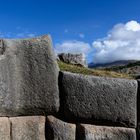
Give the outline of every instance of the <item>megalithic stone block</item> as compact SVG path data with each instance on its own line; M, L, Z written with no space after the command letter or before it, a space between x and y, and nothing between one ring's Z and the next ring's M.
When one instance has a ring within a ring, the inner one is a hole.
M45 117L41 116L27 116L25 117L16 117L10 118L11 124L11 136L12 140L45 140Z
M9 118L5 117L0 117L0 140L11 140L10 126L10 123Z
M75 138L76 134L76 125L74 124L64 122L52 116L48 116L47 118L46 125L46 140L75 140L76 136Z
M60 75L59 79L60 85L60 95L62 104L63 104L61 110L62 113L68 121L72 121L84 123L98 124L111 125L119 126L132 127L136 128L137 116L137 82L136 80L125 79L111 78L107 78L92 76L88 76L79 74L75 74L67 72L61 72Z
M36 115L52 114L57 112L59 108L59 102L58 79L58 73L59 69L57 65L54 53L52 47L51 39L48 35L36 38L28 39L11 40L5 39L7 40L1 40L0 47L0 104L0 116L1 116Z
M91 125L83 124L79 124L77 127L77 140L136 140L136 130L131 128L118 127L114 127L100 126Z

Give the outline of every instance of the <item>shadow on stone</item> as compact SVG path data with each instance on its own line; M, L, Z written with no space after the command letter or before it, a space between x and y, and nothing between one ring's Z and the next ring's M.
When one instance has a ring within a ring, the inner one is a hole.
M137 98L137 130L136 128L137 139L140 139L140 131L139 126L140 128L139 124L140 120L140 100L139 102L140 98L140 79L138 80L136 81L138 81L138 85Z

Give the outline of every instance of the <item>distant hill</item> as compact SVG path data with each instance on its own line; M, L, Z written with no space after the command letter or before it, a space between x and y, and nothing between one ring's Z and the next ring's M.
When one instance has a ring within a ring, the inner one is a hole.
M116 61L109 63L96 63L98 64L91 63L87 66L90 68L108 68L106 67L110 68L108 67L119 66L124 66L130 63L134 63L138 61L136 60L118 60L120 61Z
M89 64L90 69L91 68L100 69L113 71L121 73L125 73L133 76L137 78L140 78L140 61L132 60L120 60L122 61L117 61L110 63L103 64L99 64L93 65L95 64Z

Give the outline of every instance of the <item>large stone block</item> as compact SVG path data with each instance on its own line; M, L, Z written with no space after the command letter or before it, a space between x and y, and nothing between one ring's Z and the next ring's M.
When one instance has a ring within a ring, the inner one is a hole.
M1 117L0 120L0 140L11 140L10 135L10 123L9 119L5 117Z
M51 40L49 36L44 36L38 38L18 40L1 40L0 49L1 54L0 57L0 116L8 116L29 115L33 115L52 114L58 111L59 105L58 81L58 72L59 70L56 61L54 53L52 49Z
M136 112L137 106L136 108L137 100L137 81L135 80L122 79L112 78L107 78L91 76L82 75L69 73L70 72L62 72L60 73L59 82L61 95L59 96L63 99L61 99L61 105L62 103L61 113L63 113L65 117L68 121L73 121L87 123L101 124L110 125L125 126L132 127L136 127L136 123L137 117Z
M46 125L46 140L75 140L75 136L76 126L73 124L67 123L60 120L52 116L48 116L47 118Z
M84 55L82 54L78 54L64 53L60 53L62 54L58 54L58 58L60 58L57 60L60 60L64 62L69 64L78 65L83 67L87 67L86 61Z
M27 117L16 117L10 118L11 124L11 134L12 140L45 140L45 117L41 116L29 116Z
M91 125L81 124L77 126L77 140L136 140L136 133L135 129L119 127L113 127L99 126Z

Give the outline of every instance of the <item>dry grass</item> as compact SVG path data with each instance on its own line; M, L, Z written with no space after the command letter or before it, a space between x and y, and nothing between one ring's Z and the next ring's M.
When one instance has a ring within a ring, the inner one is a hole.
M121 78L124 78L133 79L133 77L127 74L124 74L111 71L105 70L101 70L86 68L78 66L67 64L63 62L59 61L58 60L58 64L59 66L61 71L68 71L74 73L78 73L80 74L91 75L105 77Z

